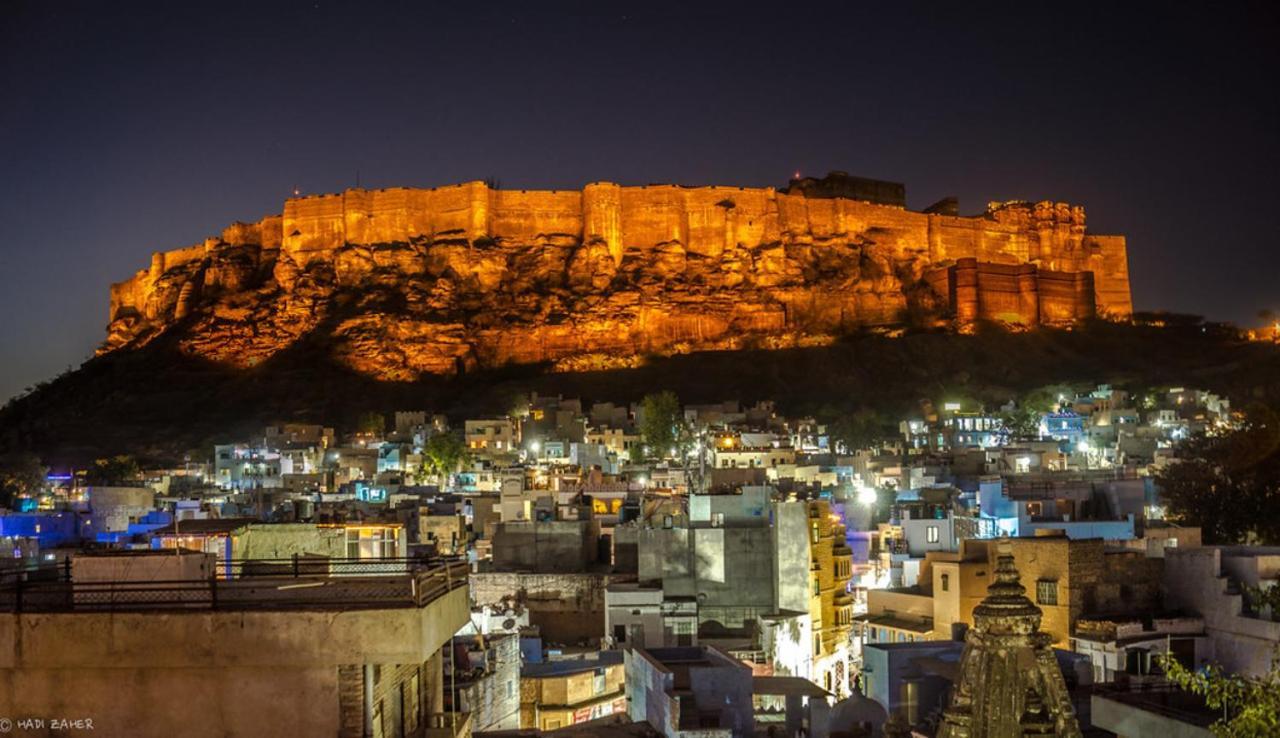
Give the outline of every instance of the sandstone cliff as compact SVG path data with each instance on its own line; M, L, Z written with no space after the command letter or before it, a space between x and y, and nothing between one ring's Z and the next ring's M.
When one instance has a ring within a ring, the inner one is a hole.
M234 225L200 245L153 255L150 267L112 288L106 352L139 346L168 331L187 353L242 367L258 363L306 336L322 335L337 361L375 378L401 380L513 363L552 361L566 368L621 366L644 354L753 345L780 346L819 343L856 326L894 324L907 314L996 319L1029 324L1070 321L1096 314L1123 316L1131 311L1124 239L1086 233L1083 208L1045 202L995 204L978 217L909 211L899 206L765 188L589 185L581 191L499 191L475 182L430 190L392 189L289 199L282 215Z

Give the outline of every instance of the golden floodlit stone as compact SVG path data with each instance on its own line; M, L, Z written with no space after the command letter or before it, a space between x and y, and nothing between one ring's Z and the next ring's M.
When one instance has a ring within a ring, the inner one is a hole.
M813 345L858 327L951 321L961 331L984 319L1022 327L1128 315L1131 310L1125 239L1087 233L1083 208L1060 203L993 203L979 216L909 211L899 204L858 200L816 181L784 192L770 188L589 185L581 191L497 191L480 182L430 189L355 190L286 200L284 212L251 224L237 223L199 245L153 254L150 266L111 288L110 323L102 352L135 347L167 333L188 353L240 366L257 364L315 331L323 331L336 359L371 376L395 381L517 362L552 362L558 368L632 365L636 356L753 345Z

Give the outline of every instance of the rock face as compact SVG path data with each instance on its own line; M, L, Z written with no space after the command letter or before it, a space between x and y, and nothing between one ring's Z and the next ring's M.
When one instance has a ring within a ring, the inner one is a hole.
M829 196L831 188L767 188L588 185L581 191L499 191L476 182L433 189L360 190L286 200L283 214L232 226L200 245L153 255L150 267L111 288L110 324L102 352L138 346L165 332L174 332L183 351L243 367L258 363L305 337L322 338L334 356L356 370L390 381L513 363L552 361L575 369L617 365L645 354L754 345L777 346L819 343L857 326L894 324L909 316L995 317L1028 324L1069 321L1097 314L1124 316L1131 311L1124 238L1086 234L1082 207L1005 202L976 217L906 211L902 206ZM1053 283L1037 292L1037 272Z

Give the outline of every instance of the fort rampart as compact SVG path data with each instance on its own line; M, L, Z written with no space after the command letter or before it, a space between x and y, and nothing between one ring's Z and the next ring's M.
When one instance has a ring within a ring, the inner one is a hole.
M897 204L769 188L648 186L590 183L579 191L502 190L471 182L430 189L347 190L341 193L287 199L282 212L255 223L237 223L199 245L153 254L149 267L111 288L111 349L184 318L207 295L254 288L266 278L288 292L301 272L331 265L339 283L349 286L387 262L408 279L446 277L475 295L522 283L546 269L560 275L542 281L611 296L626 310L625 324L652 334L652 317L675 325L697 316L696 340L705 332L733 334L735 321L747 320L752 331L787 330L798 319L824 330L895 321L919 284L928 286L962 323L983 318L1030 325L1074 321L1098 315L1122 318L1132 312L1124 237L1088 233L1083 207L1045 201L993 203L977 216L911 211ZM732 313L751 312L750 318L724 318L691 307L694 301L734 300L728 294L740 289L754 290ZM541 336L570 331L567 346L532 353L549 358L580 350L577 328L541 325ZM615 275L624 273L632 297L620 300ZM512 339L490 324L488 342ZM677 289L685 307L672 311L671 289Z

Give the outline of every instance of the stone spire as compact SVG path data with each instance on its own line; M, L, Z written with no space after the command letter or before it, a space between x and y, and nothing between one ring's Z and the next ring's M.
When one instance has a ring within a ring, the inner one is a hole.
M987 597L974 610L974 627L968 633L950 706L946 710L937 738L1022 738L1028 736L1054 736L1080 738L1081 732L1048 635L1040 631L1042 611L1026 597L1008 542L1003 540L999 545L994 583L990 584Z

